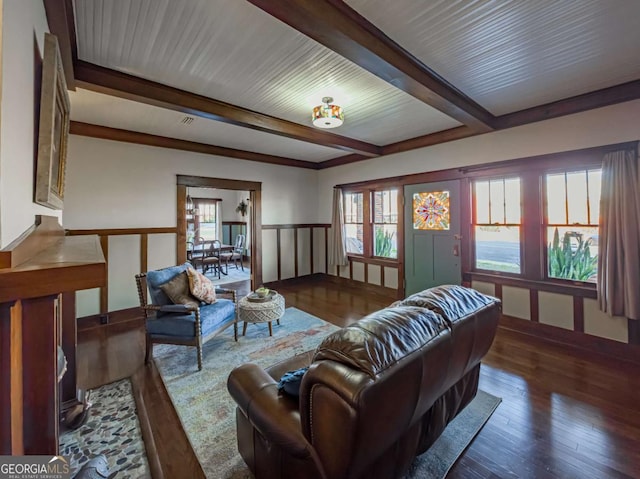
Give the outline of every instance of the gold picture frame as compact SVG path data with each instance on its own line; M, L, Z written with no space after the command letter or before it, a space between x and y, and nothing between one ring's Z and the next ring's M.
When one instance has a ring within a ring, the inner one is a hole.
M66 82L56 36L45 32L44 53L40 102L40 108L37 163L36 168L35 202L44 206L54 209L63 209L67 145L69 130L69 119L70 105Z

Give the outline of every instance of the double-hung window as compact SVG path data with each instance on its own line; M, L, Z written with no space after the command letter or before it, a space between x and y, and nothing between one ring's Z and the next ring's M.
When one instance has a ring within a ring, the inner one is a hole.
M373 237L373 256L397 259L398 213L398 189L387 189L389 190L372 191L372 215Z
M212 240L217 239L216 226L216 205L218 200L199 199L195 199L194 204L196 208L197 214L195 215L196 229L198 233L197 236L202 238L205 240Z
M343 195L344 218L346 237L346 247L347 253L363 255L364 253L364 196L362 192L348 192Z
M519 177L505 177L501 178L475 180L473 185L474 189L473 200L473 225L475 260L475 269L517 274L522 273L521 234L521 181Z
M360 255L366 258L379 258L383 260L396 260L398 256L398 239L399 203L398 188L372 189L343 192L343 206L347 253L354 255Z
M546 209L545 221L547 273L549 278L564 279L576 281L596 282L597 272L599 208L601 182L601 168L548 173L545 177L545 194Z

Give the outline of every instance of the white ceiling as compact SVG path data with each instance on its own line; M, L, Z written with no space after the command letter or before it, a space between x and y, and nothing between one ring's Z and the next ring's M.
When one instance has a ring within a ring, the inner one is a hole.
M505 114L634 80L640 78L640 0L431 0L427 2L415 0L346 0L348 4L438 74L495 115Z
M310 110L329 94L345 109L345 125L330 132L379 145L387 144L456 127L460 123L398 89L300 33L244 0L74 0L78 53L79 59L304 125L310 126ZM440 76L497 116L640 78L640 28L636 27L640 12L640 0L393 0L347 0L348 4ZM344 155L342 151L200 118L187 127L179 123L184 114L79 90L72 97L72 119L148 133L317 162Z
M175 111L85 90L79 88L74 92L69 92L72 105L72 120L76 121L180 139L214 145L314 162L318 162L344 155L343 151L296 140L277 136L254 130L212 120L183 114ZM181 122L187 116L194 119L189 125Z

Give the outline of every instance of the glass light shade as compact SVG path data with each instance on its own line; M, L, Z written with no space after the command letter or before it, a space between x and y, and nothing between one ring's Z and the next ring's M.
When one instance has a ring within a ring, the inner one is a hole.
M312 118L313 125L320 128L333 128L341 126L344 121L344 112L342 107L330 103L334 99L326 97L323 100L323 104L317 106L313 109Z

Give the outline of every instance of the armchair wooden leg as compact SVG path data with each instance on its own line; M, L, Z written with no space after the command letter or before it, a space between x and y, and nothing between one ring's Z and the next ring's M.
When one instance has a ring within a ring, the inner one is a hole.
M145 359L143 363L148 364L149 361L152 354L152 343L151 338L149 333L145 333Z
M234 339L237 343L238 339L238 325L236 320L234 323Z
M203 356L202 353L202 341L201 337L198 338L197 347L197 355L198 367L198 371L201 371L202 369Z

